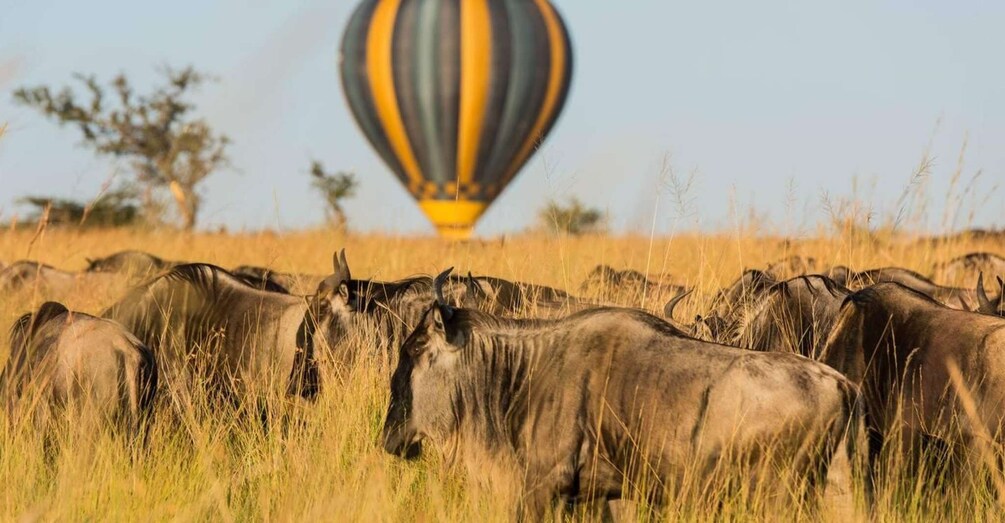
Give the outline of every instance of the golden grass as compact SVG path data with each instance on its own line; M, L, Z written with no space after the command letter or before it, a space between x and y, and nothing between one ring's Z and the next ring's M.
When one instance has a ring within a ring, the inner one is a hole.
M0 519L58 520L259 520L502 521L513 516L508 497L479 487L463 472L444 469L434 452L412 464L385 455L377 443L388 398L387 368L363 359L351 369L326 372L323 392L315 404L296 411L283 430L263 432L254 417L236 413L212 413L197 404L179 416L163 415L154 420L147 449L136 452L109 435L97 443L82 441L69 429L55 443L62 449L50 463L44 458L42 437L23 427L0 432ZM734 280L743 268L758 267L793 254L815 257L825 265L845 264L857 269L898 264L928 274L933 263L977 249L1005 253L1002 241L957 241L935 245L906 238L877 238L853 233L797 240L738 234L680 235L673 238L520 236L459 243L435 239L371 235L342 237L323 231L234 234L184 234L169 232L49 230L35 236L34 231L0 231L0 262L30 257L71 271L84 268L85 259L125 249L142 249L169 259L205 261L227 267L252 263L289 271L327 273L334 249L345 247L354 276L392 279L418 273L434 274L447 267L564 288L576 293L583 278L598 262L671 277L706 294ZM938 489L897 476L899 458L888 456L892 480L877 489L877 515L880 520L968 521L992 518L997 506L992 484L976 472L965 489ZM671 501L662 516L673 520L746 520L807 518L807 512L782 516L752 494L740 492L713 501L686 492ZM0 326L8 326L17 316L39 305L44 297L27 293L0 296ZM82 290L63 299L70 308L97 314L118 297ZM659 311L666 297L634 295L621 304ZM698 298L681 305L682 318L700 311L705 304ZM357 336L349 341L362 349L373 343ZM3 341L0 362L8 351Z

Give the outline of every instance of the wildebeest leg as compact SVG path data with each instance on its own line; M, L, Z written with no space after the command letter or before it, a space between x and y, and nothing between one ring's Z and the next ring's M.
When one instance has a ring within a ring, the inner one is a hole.
M268 438L270 426L273 422L274 412L268 405L267 401L263 400L258 404L259 418L264 438Z
M556 502L560 497L574 501L578 493L578 489L574 482L572 466L563 464L556 464L546 469L532 467L527 470L524 482L524 494L517 512L518 517L523 521L542 521L549 510L553 508L560 509L565 508L563 503L560 508Z
M517 515L518 521L536 522L543 521L545 516L554 505L555 497L554 492L544 488L536 488L532 491L525 493L517 509Z
M572 519L586 521L594 521L606 523L613 523L621 521L636 521L638 518L625 519L623 513L620 517L616 517L611 505L611 501L604 499L598 499L588 502L568 502L564 505L566 510L563 519L570 519L566 516L572 515Z

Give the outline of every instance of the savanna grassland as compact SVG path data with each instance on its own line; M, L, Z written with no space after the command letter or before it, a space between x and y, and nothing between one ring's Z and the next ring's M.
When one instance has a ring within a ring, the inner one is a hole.
M66 426L53 444L26 427L5 425L0 436L0 520L75 520L288 521L503 521L513 518L512 497L503 485L494 485L495 476L445 468L435 451L413 463L387 456L377 444L388 400L389 363L381 358L358 357L349 365L326 365L321 393L315 403L290 409L282 427L265 431L257 417L231 410L217 412L200 403L181 404L162 399L144 448L128 446L113 434L92 441ZM14 230L0 232L0 260L35 259L64 269L81 270L86 259L126 249L141 249L171 260L203 261L227 267L253 263L284 271L319 273L330 271L332 251L345 247L353 276L390 280L420 273L433 274L447 268L554 286L578 294L581 281L597 263L634 269L697 289L694 297L679 306L684 319L704 310L712 292L734 280L744 268L756 268L791 255L811 256L823 266L842 264L859 269L898 265L929 274L933 264L971 251L1005 252L1004 239L963 237L934 242L899 235L870 235L854 231L790 241L747 231L712 235L680 235L670 238L595 236L576 237L518 236L453 243L436 239L372 235L343 237L326 231L232 234L124 231ZM946 521L998 520L1001 516L988 472L971 472L961 486L941 488L937 479L915 481L901 477L898 456L892 452L884 461L885 480L877 484L875 510L879 520ZM804 507L787 514L763 502L755 492L708 493L682 487L656 516L672 520L786 520L837 516L825 510L812 516ZM117 299L122 290L80 289L61 299L72 309L97 314ZM46 297L28 291L0 297L0 323L4 329L18 316L38 306ZM611 294L604 289L590 297L660 312L668 296ZM350 333L350 350L367 355L374 342L366 333ZM0 344L0 361L6 360L6 340ZM640 511L631 517L646 519L653 515ZM974 282L939 282L972 286Z

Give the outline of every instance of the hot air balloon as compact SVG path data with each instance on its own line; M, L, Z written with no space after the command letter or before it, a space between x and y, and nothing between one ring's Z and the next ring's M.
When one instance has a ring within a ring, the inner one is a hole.
M554 124L565 103L570 84L573 61L570 40L560 15L547 0L364 0L354 12L345 31L340 50L340 73L346 100L363 133L444 237L466 238L482 214L530 158Z

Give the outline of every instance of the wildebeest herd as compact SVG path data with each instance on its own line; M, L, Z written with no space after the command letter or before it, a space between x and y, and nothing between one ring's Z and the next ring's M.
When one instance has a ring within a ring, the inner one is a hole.
M975 466L988 436L999 446L1005 439L1005 257L977 252L935 266L932 275L952 281L974 281L973 288L948 287L899 266L857 271L841 266L825 268L812 258L794 257L742 273L731 285L703 297L679 283L600 265L587 276L579 291L601 288L672 296L660 312L617 307L555 288L484 275L444 273L387 281L353 277L344 252L336 253L329 275L289 274L250 265L227 270L210 264L170 261L133 250L90 261L85 272L69 272L32 261L17 261L0 269L0 293L8 297L25 288L49 297L74 288L122 287L122 298L95 317L51 301L17 319L10 330L10 354L0 379L8 419L45 423L61 414L88 415L139 439L148 418L172 404L157 399L165 394L199 391L216 401L253 406L274 397L310 402L326 385L319 367L324 359L337 366L362 357L387 362L389 401L380 444L389 453L411 460L426 442L444 450L449 460L472 463L492 460L516 465L522 482L521 513L536 519L554 507L640 496L658 505L670 486L693 472L712 475L724 463L768 466L740 468L749 484L777 481L763 472L779 462L793 472L781 479L806 499L823 491L832 459L866 463L866 478L884 446L895 441L912 462L927 460L932 448L949 449L963 458L953 462L956 469ZM702 304L692 322L678 320L673 313L684 300ZM367 354L345 349L346 337L369 335ZM646 475L645 489L628 489Z

